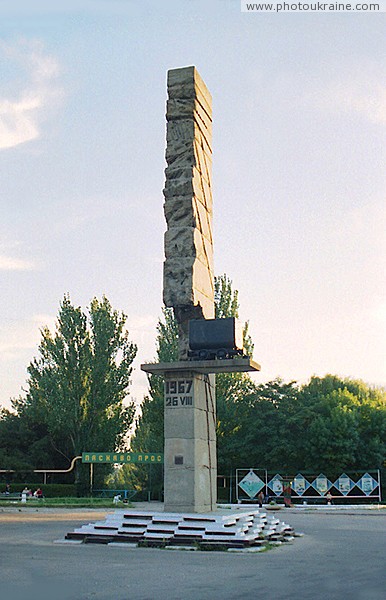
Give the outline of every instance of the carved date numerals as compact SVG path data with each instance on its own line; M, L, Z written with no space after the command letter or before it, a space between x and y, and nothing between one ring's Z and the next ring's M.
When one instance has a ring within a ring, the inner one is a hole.
M165 381L165 407L172 407L193 406L193 401L192 388L193 380L180 379L178 380L169 380Z

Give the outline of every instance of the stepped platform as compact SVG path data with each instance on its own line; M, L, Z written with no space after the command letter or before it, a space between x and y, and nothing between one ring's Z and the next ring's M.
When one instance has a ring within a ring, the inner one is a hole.
M118 509L113 513L109 514L104 521L88 524L76 529L65 536L65 540L87 543L114 544L125 544L157 547L178 546L185 547L230 549L257 548L272 543L279 543L292 541L297 535L291 526L281 521L273 515L269 515L263 510L238 510L229 514L210 513L206 514L186 514L155 512L136 512Z

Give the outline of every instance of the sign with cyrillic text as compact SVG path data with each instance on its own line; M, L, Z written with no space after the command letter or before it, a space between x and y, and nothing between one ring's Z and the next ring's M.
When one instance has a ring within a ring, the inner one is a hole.
M110 464L119 463L123 464L133 463L140 464L163 463L164 459L164 455L161 453L137 453L127 452L117 453L95 452L84 452L82 455L82 463L98 463L102 464L112 463Z

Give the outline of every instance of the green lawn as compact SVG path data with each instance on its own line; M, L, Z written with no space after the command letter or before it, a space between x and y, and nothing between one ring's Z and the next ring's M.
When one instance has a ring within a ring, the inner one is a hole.
M132 507L130 503L124 504L126 503L120 502L116 505L115 505L112 498L92 498L65 497L61 498L46 498L38 500L36 499L28 499L26 503L22 503L20 499L16 498L10 498L6 500L0 498L0 506L12 506L45 507L60 508L58 507L73 508L79 508L83 507L90 508L97 508Z

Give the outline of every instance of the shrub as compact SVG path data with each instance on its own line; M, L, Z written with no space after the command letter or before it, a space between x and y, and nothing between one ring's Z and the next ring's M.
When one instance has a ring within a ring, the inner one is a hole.
M74 484L39 484L33 483L11 483L11 493L21 493L25 487L30 488L33 492L38 488L42 489L44 497L48 498L63 497L72 497L76 496L76 490Z

